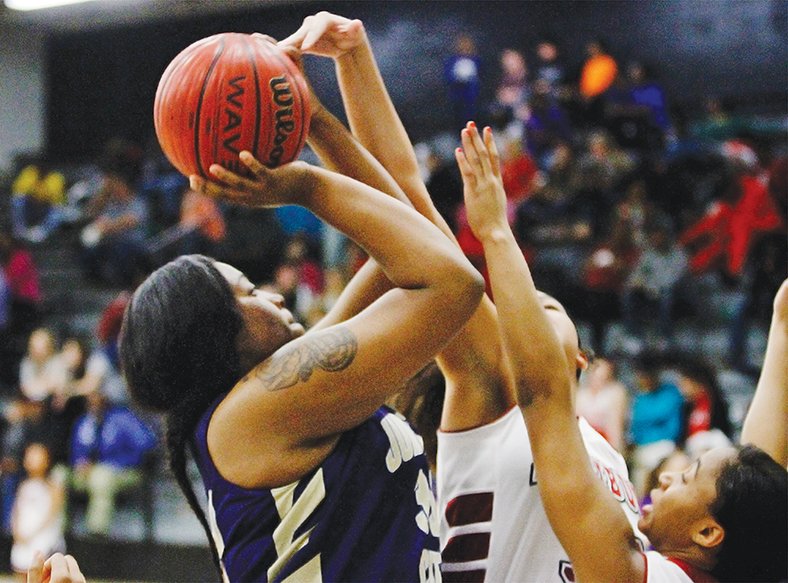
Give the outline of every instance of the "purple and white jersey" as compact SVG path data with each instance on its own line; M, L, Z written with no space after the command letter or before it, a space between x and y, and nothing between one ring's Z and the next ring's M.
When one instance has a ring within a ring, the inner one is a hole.
M383 407L362 424L344 433L330 455L313 471L293 483L277 488L246 489L228 482L219 474L207 451L207 427L220 398L202 417L195 432L198 465L208 498L209 521L213 537L221 557L226 581L269 581L440 581L439 522L422 442L403 418Z

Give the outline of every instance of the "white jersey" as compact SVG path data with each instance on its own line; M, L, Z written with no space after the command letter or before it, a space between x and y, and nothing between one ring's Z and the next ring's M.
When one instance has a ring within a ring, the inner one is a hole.
M551 529L539 496L538 481L524 420L519 409L515 407L498 420L484 426L461 432L438 432L437 483L441 523L440 533L444 581L537 582L566 582L575 580L568 557ZM637 529L639 506L624 460L582 417L578 424L596 474L602 479L619 502L642 545L646 549L646 539Z
M693 579L678 565L655 551L650 551L645 553L646 567L646 583L693 583Z

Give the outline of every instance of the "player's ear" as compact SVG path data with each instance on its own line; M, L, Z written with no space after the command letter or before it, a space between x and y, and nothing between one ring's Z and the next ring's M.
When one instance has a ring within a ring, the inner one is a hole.
M587 370L593 360L593 351L588 348L579 348L575 361L576 369L578 371L578 375L584 371Z
M696 544L704 548L710 549L718 546L724 541L725 535L725 531L719 523L711 517L707 516L693 526L692 539Z

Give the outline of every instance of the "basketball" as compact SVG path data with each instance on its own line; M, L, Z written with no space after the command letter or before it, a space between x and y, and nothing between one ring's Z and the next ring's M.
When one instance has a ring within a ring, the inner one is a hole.
M176 168L185 175L196 174L209 178L208 169L213 162L239 174L249 173L237 156L243 150L248 150L267 167L274 167L296 160L304 146L308 132L311 112L307 85L298 67L274 44L259 37L241 33L221 33L197 41L178 54L166 68L158 84L154 105L154 122L157 138L165 155Z

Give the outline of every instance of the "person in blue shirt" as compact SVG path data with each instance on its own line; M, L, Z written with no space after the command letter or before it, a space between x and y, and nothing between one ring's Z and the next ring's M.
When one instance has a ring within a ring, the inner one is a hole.
M444 64L444 78L452 110L452 121L457 130L463 127L467 121L476 118L478 111L478 104L481 91L481 60L478 54L475 42L469 34L459 34L455 40L454 51L446 60Z
M106 397L99 391L94 391L88 395L88 411L75 422L71 440L72 487L78 492L85 492L88 496L88 505L86 515L86 525L90 534L104 536L108 534L114 511L116 497L120 493L140 486L144 477L141 468L146 456L153 450L157 442L155 434L139 417L126 407L110 405Z
M644 354L634 364L638 385L638 391L632 402L630 426L630 441L634 447L633 456L633 481L641 496L646 477L660 461L674 450L681 436L684 399L677 384L661 377L661 365L656 355Z

